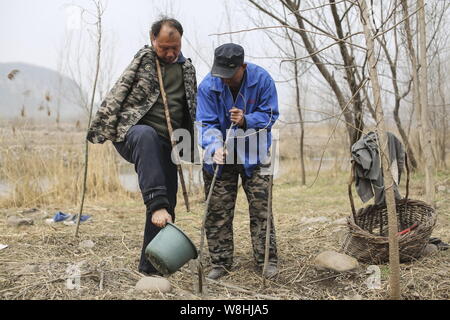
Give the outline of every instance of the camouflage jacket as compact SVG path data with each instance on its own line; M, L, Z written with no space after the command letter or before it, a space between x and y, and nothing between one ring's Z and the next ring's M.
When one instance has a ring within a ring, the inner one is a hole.
M128 130L134 125L149 111L156 101L160 93L160 89L157 75L156 64L156 54L153 48L146 45L140 50L112 88L100 106L88 130L87 139L93 143L103 143L107 140L114 142L119 142L123 141ZM187 104L192 123L190 123L189 128L193 137L194 122L196 118L196 104L197 86L194 66L189 58L182 65Z

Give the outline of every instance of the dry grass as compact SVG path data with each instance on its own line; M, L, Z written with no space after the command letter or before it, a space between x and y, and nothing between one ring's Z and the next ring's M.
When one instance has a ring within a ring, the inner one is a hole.
M353 273L335 274L315 270L312 261L317 254L327 249L338 250L346 227L333 223L338 219L346 217L350 212L346 189L348 173L339 169L342 163L322 172L314 186L309 188L299 185L299 170L295 160L283 162L284 174L275 181L273 203L281 273L263 289L259 270L255 267L251 248L247 205L244 193L239 191L234 223L235 247L235 267L221 282L208 282L206 295L202 297L193 294L193 280L188 265L168 278L175 290L168 294L136 292L133 288L141 276L136 271L141 247L144 222L144 209L139 195L126 192L115 179L106 183L100 179L103 175L117 173L117 169L114 151L106 147L92 148L93 153L88 194L84 212L92 216L92 221L81 224L79 240L73 237L74 227L60 223L46 224L43 218L46 212L49 218L57 211L76 213L80 181L74 178L80 170L82 144L75 142L83 133L62 132L71 143L59 146L50 141L61 141L62 137L52 137L46 141L56 150L48 159L45 152L33 153L31 157L17 153L21 170L14 171L14 175L47 176L53 172L55 181L67 181L59 185L69 189L44 196L35 201L27 201L29 197L3 200L0 213L0 243L10 246L0 251L0 299L270 299L350 299L358 296L364 299L388 299L388 265L382 265L382 290L368 290L366 283L366 264ZM450 283L448 276L450 269L449 251L442 251L409 264L401 264L401 286L403 299L449 299ZM191 196L192 213L186 213L180 196L177 214L177 224L191 237L195 244L199 245L201 220L204 211L202 191ZM433 235L449 242L450 205L449 198L450 183L448 171L438 174L438 184L446 186L446 191L437 193L439 219ZM81 290L67 290L66 283L68 265L82 262ZM6 217L10 215L34 216L35 224L31 226L12 227L6 224ZM415 175L412 182L411 198L423 199L423 177ZM307 182L312 183L318 162L310 158ZM68 167L64 167L59 148L72 149ZM305 224L301 218L326 217L326 223ZM78 243L87 239L95 241L95 248L81 250ZM2 157L6 157L4 147L13 145L5 141L9 135L2 134ZM20 213L28 207L39 207L38 213ZM13 175L13 165L8 165L8 171L2 167L1 174ZM37 266L36 270L22 270L29 265ZM40 190L31 190L33 195L38 196ZM45 172L37 163L45 163ZM6 156L13 157L12 151L7 151ZM31 133L24 141L36 136Z
M13 186L9 197L0 198L0 207L12 207L43 206L55 203L63 205L77 203L79 199L83 181L84 149L83 140L85 133L68 124L63 130L52 126L48 128L44 125L17 127L13 132L10 126L0 127L0 157L2 165L0 169L0 182ZM97 145L91 145L87 186L88 191L87 196L93 199L108 197L112 199L119 194L121 198L132 199L136 197L129 193L121 186L118 176L120 162L112 145L108 142L105 146Z

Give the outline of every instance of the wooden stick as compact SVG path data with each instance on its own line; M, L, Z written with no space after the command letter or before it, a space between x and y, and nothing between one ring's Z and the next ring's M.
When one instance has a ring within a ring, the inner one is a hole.
M100 64L102 49L102 16L104 12L100 2L94 2L97 10L97 20L96 24L97 28L97 44L96 67L95 76L92 91L90 103L88 123L88 129L91 124L92 114L95 97L99 75L100 69ZM82 192L79 213L77 219L75 231L74 236L78 237L79 228L83 211L85 197L87 186L88 163L89 157L89 143L86 139L85 144L84 170Z
M184 200L186 207L187 211L190 212L189 200L184 179L183 173L180 161L176 146L175 141L172 140L173 129L172 127L169 109L166 94L163 83L161 68L158 58L156 58L156 62L158 78L161 93L164 105L165 114L167 125L172 146L175 152L177 159L177 167L180 178Z
M202 255L204 243L205 233L205 229L206 219L208 214L210 201L215 184L220 164L217 164L214 173L207 197L205 205L205 210L202 223L201 234L200 245L198 259L199 263L198 267L199 277L199 282L198 291L203 294L203 290L204 276L201 262L202 260ZM230 136L232 130L235 125L233 122L228 129L226 138L224 144L224 151L226 151L226 146Z
M275 164L275 155L276 145L273 145L273 150L271 158L271 166L272 166L269 179L268 194L268 200L267 217L266 228L265 251L264 263L263 267L262 274L263 288L266 284L265 280L266 280L265 274L267 267L269 258L270 236L271 225L272 213L272 198L273 180Z

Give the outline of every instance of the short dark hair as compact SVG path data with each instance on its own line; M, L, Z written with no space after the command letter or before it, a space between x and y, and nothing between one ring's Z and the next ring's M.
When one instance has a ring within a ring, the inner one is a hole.
M179 32L182 37L183 33L183 28L180 22L175 19L163 16L157 21L153 23L151 27L150 34L151 35L155 38L158 36L162 26L166 24L174 28Z

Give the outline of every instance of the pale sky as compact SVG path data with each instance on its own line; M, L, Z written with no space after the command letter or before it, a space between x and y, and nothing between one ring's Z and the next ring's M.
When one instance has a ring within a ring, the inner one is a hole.
M104 0L107 8L103 18L103 25L106 47L104 51L113 55L112 66L108 82L112 85L141 47L149 42L148 32L151 25L160 15L165 13L179 20L184 28L183 44L182 51L185 56L191 58L197 70L197 76L199 83L210 70L208 64L212 64L214 48L231 40L242 45L246 53L246 60L257 64L265 68L277 82L280 109L288 104L292 110L295 93L285 79L293 79L285 63L280 71L280 54L262 30L223 36L213 36L209 34L255 28L249 16L253 18L257 17L256 11L244 0ZM64 45L69 31L78 24L74 20L74 5L93 10L92 0L0 0L0 63L11 62L23 62L58 70L58 60L62 51L73 52ZM314 67L308 74L302 74L301 80L303 104L313 108L324 103L333 105L332 101L328 103L327 96L316 92L323 92L324 81ZM82 69L82 74L92 80L92 63L84 63L90 67ZM90 41L91 51L83 47L82 54L86 57L92 57L93 45ZM84 39L89 39L85 24L78 33L84 34ZM310 67L310 61L306 62L302 66ZM386 96L388 106L391 97ZM275 25L272 20L267 25Z
M214 49L221 44L231 41L242 45L246 53L246 61L255 63L265 68L277 82L280 109L287 104L293 104L295 93L285 80L293 77L288 73L280 71L280 59L268 59L263 57L279 56L278 51L262 30L223 36L212 36L210 34L254 28L248 16L257 17L256 11L243 0L104 0L107 8L103 18L103 27L108 53L112 51L114 58L108 89L114 83L141 47L149 42L148 32L151 25L161 14L167 13L182 23L184 30L182 53L187 57L191 58L197 71L197 78L199 83L209 71L213 60ZM0 0L0 63L11 62L24 62L57 70L58 59L63 51L73 52L64 45L68 33L77 24L74 20L74 5L90 9L94 8L91 0ZM88 68L84 68L82 74L92 81L92 61ZM302 99L314 98L310 86ZM81 53L86 57L94 57L93 53L84 48ZM75 33L82 34L88 39L85 24L81 32L76 30ZM94 48L93 42L89 41L90 47ZM62 71L68 75L67 71Z
M139 49L148 42L148 31L151 24L160 14L167 12L180 21L184 27L185 33L182 50L185 56L192 58L196 64L200 78L204 76L208 70L205 64L196 54L189 43L191 43L204 59L211 63L213 58L213 50L218 44L229 42L230 36L208 36L213 33L230 31L227 23L224 2L219 0L192 0L188 1L176 0L172 1L162 0L108 0L106 12L104 16L103 27L109 45L113 45L116 62L115 69L117 76L125 68ZM56 69L58 54L61 50L65 36L74 22L71 18L69 5L73 4L87 8L92 8L91 0L0 0L0 62L24 62ZM227 0L227 4L230 8L233 30L250 26L247 17L242 11L245 1L233 0ZM240 34L232 39L246 39L242 44L245 48L248 43L261 43L260 39L265 36L261 33L253 33L249 35Z

